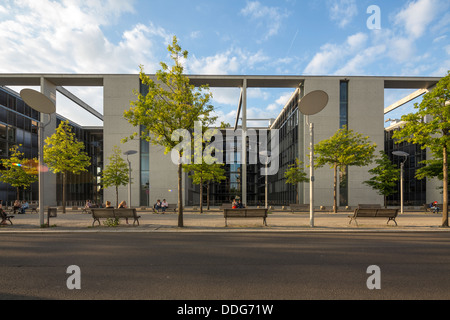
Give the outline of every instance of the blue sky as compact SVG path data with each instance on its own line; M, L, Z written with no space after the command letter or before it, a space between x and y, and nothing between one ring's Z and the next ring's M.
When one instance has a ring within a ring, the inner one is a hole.
M140 0L69 0L61 1L39 0L1 0L0 8L0 73L137 73L141 63L148 74L158 70L160 61L169 62L166 48L173 35L178 36L180 45L190 53L185 65L187 74L276 75L372 75L395 76L444 76L450 68L450 2L446 0L377 1L373 0L280 0L276 1L214 0L185 1L181 0L148 1ZM268 118L276 116L292 93L290 89L269 90L255 89L249 92L248 118ZM239 91L229 89L213 90L214 98L213 103L221 120L233 123L239 96ZM83 125L101 125L95 118L73 106L58 95L57 112ZM98 110L102 112L102 91L98 88L68 88ZM366 22L373 14L366 11L371 4L380 8L380 29L369 29ZM409 92L386 92L386 106L399 99ZM411 109L405 106L389 117L397 117Z

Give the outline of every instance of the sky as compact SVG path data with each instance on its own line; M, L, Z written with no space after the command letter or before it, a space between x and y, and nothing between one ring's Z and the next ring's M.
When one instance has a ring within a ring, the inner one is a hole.
M163 61L170 64L167 48L173 36L177 36L179 45L190 53L184 65L186 74L235 75L309 75L380 76L445 76L450 68L450 2L446 0L308 0L192 0L0 0L0 73L55 73L86 74L109 73L137 74L141 64L147 74L155 73L160 67L159 63ZM255 89L248 90L248 118L275 118L293 93L292 89ZM239 97L239 89L212 89L214 106L220 121L234 123ZM102 125L101 121L57 94L57 112L82 125ZM67 88L98 111L103 112L102 88ZM385 102L387 106L413 91L386 90ZM407 105L389 114L390 118L399 118L401 114L411 112L411 106Z

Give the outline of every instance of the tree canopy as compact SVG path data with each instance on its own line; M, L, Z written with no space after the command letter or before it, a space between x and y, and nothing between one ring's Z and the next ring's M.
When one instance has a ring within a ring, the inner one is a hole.
M443 202L443 214L442 227L449 227L448 220L448 154L450 146L450 70L447 75L440 80L433 89L424 95L421 103L415 103L414 107L417 111L403 116L400 119L405 122L401 129L395 132L393 136L397 143L405 141L411 143L420 145L423 149L428 147L436 159L442 159ZM433 168L423 169L422 172L426 172ZM428 164L436 165L436 162L428 162Z
M184 69L183 62L188 58L188 52L181 48L176 37L174 35L172 43L168 48L173 64L170 68L166 63L160 62L161 69L156 72L156 79L146 75L142 66L140 66L140 78L142 82L148 89L146 93L137 93L138 99L132 102L130 109L124 112L124 117L134 126L139 128L139 132L133 133L130 138L139 137L153 144L163 146L166 154L177 147L180 139L175 135L180 130L193 130L195 121L201 121L203 126L210 126L216 119L212 114L214 108L209 102L212 96L208 86L202 86L197 88L191 84L189 78L183 74ZM183 150L179 150L178 171L178 226L183 228L182 183L182 168Z
M331 137L320 142L314 147L317 158L315 161L317 169L326 165L329 165L334 169L334 212L337 212L337 169L342 167L353 166L364 166L369 165L372 161L376 145L371 143L368 137L364 137L359 133L352 131L345 126L340 129Z
M37 170L38 163L37 159L28 159L24 158L24 153L19 150L20 145L15 145L10 148L10 157L1 160L2 165L5 169L0 171L0 181L4 183L10 184L11 186L16 188L16 196L18 201L20 196L19 191L21 187L25 189L38 180L38 168Z
M102 172L102 177L101 181L104 188L115 187L116 195L116 208L118 205L118 187L122 185L127 185L129 181L129 169L128 165L122 157L120 147L114 146L112 154L108 158L108 162Z
M87 168L90 164L90 158L84 150L84 143L77 139L68 121L63 121L57 128L55 133L51 136L45 139L45 144L43 148L44 161L52 172L57 173L61 173L63 177L63 212L65 212L67 173L78 174L87 170Z

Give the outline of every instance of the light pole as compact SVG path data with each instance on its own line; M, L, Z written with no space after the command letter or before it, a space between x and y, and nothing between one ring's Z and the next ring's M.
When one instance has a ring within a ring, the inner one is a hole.
M260 152L261 157L265 157L265 207L267 210L268 206L268 167L268 160L271 154L270 151L264 150Z
M392 154L398 156L403 156L404 158L403 162L401 162L400 167L401 167L400 178L400 191L401 201L400 199L401 205L401 212L403 215L404 211L404 186L403 179L404 163L406 162L407 158L409 155L408 153L401 151L393 151Z
M48 116L48 122L44 124L42 121L42 115L38 125L39 147L38 145L39 159L39 169L38 173L39 177L39 201L39 212L40 226L44 225L44 199L43 195L44 191L43 170L44 164L43 157L44 135L44 129L51 121L51 115L56 111L56 107L54 102L49 98L42 93L31 89L24 89L20 91L20 95L24 102L29 106L42 114L47 114Z
M128 191L128 208L131 208L131 163L129 159L128 158L129 155L135 154L138 152L135 150L127 150L129 151L125 151L123 154L127 156L127 160L129 168L129 174Z
M314 228L314 183L315 179L314 174L314 126L312 122L309 122L309 116L313 115L318 113L324 109L328 103L329 97L327 93L321 90L317 90L309 93L300 100L298 108L302 114L306 115L306 121L310 128L310 194L310 226Z

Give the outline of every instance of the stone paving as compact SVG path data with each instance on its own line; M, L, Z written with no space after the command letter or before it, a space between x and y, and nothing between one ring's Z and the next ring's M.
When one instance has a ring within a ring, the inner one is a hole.
M333 213L320 211L315 212L313 227L310 226L310 213L293 213L286 211L275 211L269 214L267 220L267 226L263 225L262 218L228 219L228 227L225 227L225 221L222 211L215 209L201 213L187 208L183 215L184 228L178 228L178 213L155 214L150 211L138 211L140 225L133 226L132 218L127 225L125 220L121 220L119 225L114 227L105 225L102 220L101 225L92 226L93 220L91 214L68 209L66 213L58 212L57 217L50 218L50 227L41 227L39 223L39 215L34 213L18 214L12 219L13 225L1 226L0 233L23 232L251 232L326 232L348 232L381 231L385 232L426 231L436 231L443 232L450 231L450 228L442 228L442 215L422 212L408 212L400 213L396 219L398 226L392 221L387 224L387 218L370 218L358 219L358 225L353 221L349 225L351 211ZM47 222L46 214L43 221Z

